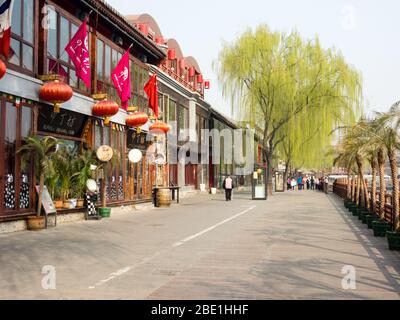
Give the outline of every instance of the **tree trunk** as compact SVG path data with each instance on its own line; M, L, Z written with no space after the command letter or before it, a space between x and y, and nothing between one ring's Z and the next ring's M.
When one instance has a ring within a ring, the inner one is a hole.
M273 174L272 165L272 152L268 151L269 152L265 152L265 158L267 162L267 170L266 193L266 197L272 196L272 178Z
M355 196L355 202L357 206L358 207L360 203L360 193L361 183L360 176L358 176L357 179L357 184Z
M372 177L371 196L371 205L372 213L375 213L376 211L376 194L377 186L376 182L377 170L377 163L375 157L371 162Z
M363 179L364 196L364 200L365 208L369 210L370 208L370 197L369 193L368 184L366 180L367 179Z
M347 187L347 196L346 194L347 200L349 200L351 199L351 178L350 169L348 169Z
M385 159L384 150L380 149L378 153L378 161L379 173L380 183L379 204L379 217L383 219L385 215L385 211L386 193L385 169Z
M356 178L357 180L356 176L353 175L352 182L351 200L354 204L356 202L355 199L355 194L356 182Z
M44 182L45 178L44 173L41 173L40 175L39 184L39 188L40 188L38 196L38 201L37 214L38 218L41 214L42 201L43 197Z
M388 152L393 184L392 199L392 217L393 225L396 231L400 231L399 210L399 204L400 206L399 198L399 183L398 174L397 157L397 153L396 149L393 149Z
M363 173L364 167L363 169L363 164L361 156L358 153L356 159L359 172L359 179L361 187L360 193L361 197L361 204L363 204L365 208L369 208L366 205L367 202L369 197L368 196L368 189L367 191Z

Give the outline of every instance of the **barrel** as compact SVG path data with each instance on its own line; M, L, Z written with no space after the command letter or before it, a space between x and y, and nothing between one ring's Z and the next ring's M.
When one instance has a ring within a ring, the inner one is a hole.
M171 205L171 199L170 190L168 189L159 189L157 193L157 202L159 207L170 207Z

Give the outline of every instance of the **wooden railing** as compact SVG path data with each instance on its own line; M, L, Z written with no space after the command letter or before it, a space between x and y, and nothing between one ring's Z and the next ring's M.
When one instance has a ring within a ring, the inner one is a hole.
M348 199L347 194L347 180L345 179L340 179L342 180L337 180L334 184L333 188L333 192L337 195L343 199ZM391 224L392 226L394 222L394 217L392 207L392 195L390 194L386 194L385 197L385 220ZM379 199L381 194L377 193L375 199L376 199L375 206L375 211L374 213L379 216L379 211L380 203ZM373 205L371 194L371 190L369 191L370 203L370 209L371 211L374 206ZM356 187L356 192L357 190L357 185ZM353 200L355 199L350 199Z

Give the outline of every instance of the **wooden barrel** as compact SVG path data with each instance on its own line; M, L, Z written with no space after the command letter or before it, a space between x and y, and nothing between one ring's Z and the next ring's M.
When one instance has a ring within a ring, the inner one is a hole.
M159 189L157 193L157 202L159 207L170 207L171 205L171 197L170 190L168 189Z

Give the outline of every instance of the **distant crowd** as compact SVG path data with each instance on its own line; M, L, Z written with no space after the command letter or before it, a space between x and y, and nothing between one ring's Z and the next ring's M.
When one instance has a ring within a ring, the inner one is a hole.
M292 190L292 191L296 190L296 189L300 191L305 190L323 190L324 179L317 178L313 176L300 176L296 178L295 177L289 178L288 177L287 184L287 190Z

